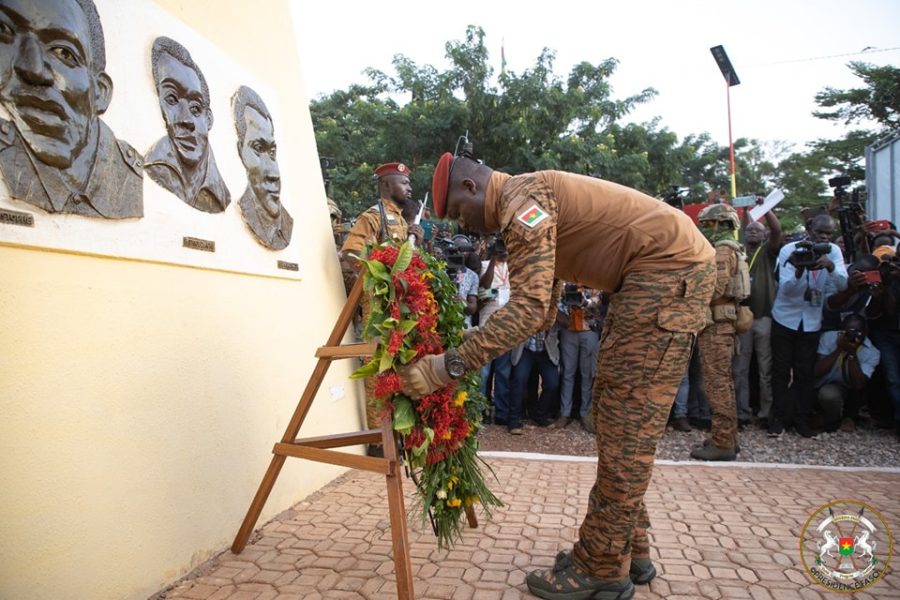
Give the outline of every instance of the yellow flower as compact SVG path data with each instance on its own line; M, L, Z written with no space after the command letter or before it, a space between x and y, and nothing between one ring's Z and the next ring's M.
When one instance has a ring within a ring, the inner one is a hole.
M454 401L455 406L460 407L466 402L468 394L466 390L459 390L455 396Z
M480 503L480 498L477 496L468 496L465 502L467 506L472 506L472 505Z
M459 482L459 478L457 476L453 475L449 480L447 484L448 489L452 490L455 485Z
M462 502L459 498L455 498L447 500L447 505L451 507L457 507L461 506Z

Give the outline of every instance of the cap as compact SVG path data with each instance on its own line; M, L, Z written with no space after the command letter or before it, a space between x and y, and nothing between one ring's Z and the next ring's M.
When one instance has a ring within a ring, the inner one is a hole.
M454 156L450 153L446 151L440 158L435 169L432 182L432 197L436 216L442 220L446 214L446 204L449 181L450 170Z
M389 175L400 175L409 176L410 172L409 167L400 162L393 162L391 163L386 163L378 166L375 170L375 175L377 179Z

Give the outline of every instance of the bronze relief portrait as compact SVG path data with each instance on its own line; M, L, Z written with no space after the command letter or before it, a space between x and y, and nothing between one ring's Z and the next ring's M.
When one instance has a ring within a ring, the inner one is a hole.
M52 213L66 213L105 219L139 218L143 216L142 181L142 158L129 144L118 139L100 117L110 106L114 84L107 73L104 35L98 12L92 0L0 0L0 103L9 114L10 120L0 119L0 171L12 197Z
M209 213L223 212L230 202L230 194L218 170L208 136L213 124L213 117L210 106L210 94L205 77L189 53L181 44L167 37L159 37L154 41L151 54L152 72L167 135L155 143L145 156L145 169L150 178L195 209Z
M239 202L242 216L249 229L260 244L272 250L281 250L289 245L292 233L293 221L281 202L281 180L277 159L273 120L265 104L256 92L247 86L241 86L232 98L234 122L237 132L237 150L247 173L248 184Z

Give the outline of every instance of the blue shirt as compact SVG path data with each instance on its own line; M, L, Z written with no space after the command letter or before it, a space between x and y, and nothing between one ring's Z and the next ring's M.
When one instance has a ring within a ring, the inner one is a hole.
M874 346L867 336L857 351L857 357L861 371L869 379L880 361L880 352ZM817 388L829 383L839 383L849 387L850 383L844 369L845 357L841 355L833 365L831 371L816 381L814 386ZM817 353L821 356L826 356L837 350L838 331L826 331L821 335Z
M825 269L812 271L806 270L800 278L796 278L796 270L793 265L787 262L797 243L793 242L785 245L780 252L776 263L779 269L778 288L772 310L772 318L784 327L799 331L802 323L803 332L813 332L821 330L823 306L827 296L847 288L848 275L842 254L838 246L830 243L830 251L826 256L834 265L834 271L830 273ZM816 290L818 297L817 306L809 300L807 290Z

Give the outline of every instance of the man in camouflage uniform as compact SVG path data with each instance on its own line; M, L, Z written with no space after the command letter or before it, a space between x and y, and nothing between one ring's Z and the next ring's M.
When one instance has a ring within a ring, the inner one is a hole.
M451 217L467 230L486 233L500 231L508 248L512 299L457 349L438 356L429 356L402 370L403 391L417 398L480 365L554 323L560 278L603 291L615 291L607 315L593 393L593 408L598 448L598 473L574 551L560 553L552 570L532 572L526 579L532 593L544 598L584 598L626 600L634 595L633 581L646 584L656 573L649 554L648 517L643 500L650 479L657 442L662 435L677 386L686 369L696 334L704 328L715 281L714 251L686 215L647 195L607 181L556 171L537 172L513 177L493 170L465 155L455 158L448 153L440 158L433 180L432 193L437 217Z
M360 214L344 241L340 251L340 259L345 275L345 283L353 284L346 277L347 272L359 272L362 264L356 259L363 256L367 245L388 241L398 245L406 241L409 233L413 233L421 240L421 227L417 225L409 226L403 216L403 211L406 204L412 202L412 188L409 177L410 170L404 163L394 162L378 166L375 171L381 200ZM364 381L366 393L366 416L368 429L380 428L380 411L374 396L374 381L367 377ZM369 304L364 295L362 303L364 321L369 313ZM377 453L380 447L369 449L370 453Z
M737 444L737 419L734 384L732 374L732 360L735 348L737 309L734 293L734 279L738 272L739 261L744 261L742 249L736 240L740 222L736 212L731 206L724 204L714 204L702 209L697 218L700 229L708 240L714 245L716 253L716 276L715 289L710 307L710 320L708 326L700 333L698 340L704 387L712 415L711 439L706 441L703 445L692 450L691 457L702 460L726 461L735 460Z

